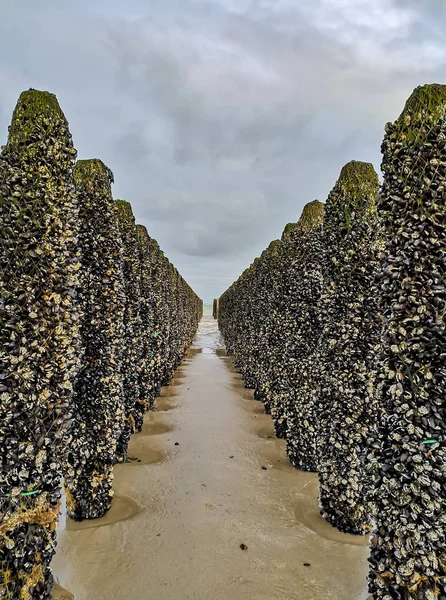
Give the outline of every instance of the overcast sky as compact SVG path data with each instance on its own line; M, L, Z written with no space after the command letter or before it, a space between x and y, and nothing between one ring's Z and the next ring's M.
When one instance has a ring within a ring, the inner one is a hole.
M114 197L131 201L137 221L145 225L180 272L206 302L221 294L272 240L279 237L286 223L297 220L304 204L316 198L324 202L343 165L351 159L370 161L380 170L380 146L386 121L396 119L413 87L426 83L446 83L445 0L190 0L3 0L0 27L0 138L4 144L13 108L20 92L31 87L55 92L67 117L79 158L100 157L115 174Z

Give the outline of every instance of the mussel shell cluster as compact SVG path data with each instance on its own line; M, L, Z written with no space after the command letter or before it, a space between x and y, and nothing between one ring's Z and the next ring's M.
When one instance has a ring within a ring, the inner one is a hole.
M141 429L145 411L153 406L154 400L160 393L161 386L166 385L170 382L174 371L180 363L192 341L202 315L203 303L164 255L156 241L148 235L146 228L140 224L136 226L138 238L141 275L141 303L140 307L142 354L139 378L139 396L135 408L135 421L136 431Z
M324 205L317 200L306 205L298 223L287 225L280 241L273 242L268 248L219 299L219 325L229 352L234 356L234 363L242 375L247 386L255 388L255 397L263 402L266 410L273 418L276 436L286 438L288 454L294 465L310 470L315 470L316 427L313 413L314 405L315 385L311 378L311 367L321 328L318 316L318 304L321 293L322 278L321 271L322 224Z
M378 195L378 179L370 164L352 162L345 166L327 202L322 230L313 229L307 239L291 224L279 247L264 252L219 299L219 324L235 366L275 420L276 433L287 439L287 454L296 467L319 470L321 514L342 531L363 534L372 529L369 588L375 599L394 600L405 598L446 600L446 449L445 442L446 348L446 86L433 85L416 88L398 121L387 125L382 148L384 183ZM307 263L300 258L295 246L310 248ZM312 262L306 299L304 266ZM291 244L292 263L284 259L286 245ZM309 335L308 347L300 343L307 326Z
M8 142L0 153L0 397L0 513L0 597L49 600L53 583L50 567L56 544L55 534L61 501L61 485L64 478L69 516L77 520L102 517L112 504L113 463L126 459L129 435L141 427L145 411L150 408L163 383L169 381L192 340L202 313L202 303L142 227L136 228L130 204L119 200L115 206L111 194L112 172L99 160L78 161L75 167L76 154L67 122L54 95L30 89L19 97L10 128Z
M135 403L133 416L136 432L141 430L146 411L153 407L154 401L160 390L160 384L157 375L157 367L161 357L157 352L157 334L159 330L158 326L155 322L155 308L153 300L155 281L155 275L153 259L151 252L151 241L145 227L141 225L136 225L138 240L138 248L140 279L140 305L139 310L141 322L141 355L139 367L138 383L139 393Z
M370 528L370 520L364 501L364 485L363 461L370 422L376 418L377 413L369 395L374 385L374 365L369 364L371 333L376 320L374 304L368 301L371 288L377 270L381 239L377 222L376 199L379 189L378 177L371 164L351 160L342 170L339 178L326 203L324 223L323 296L320 306L320 316L323 328L319 344L316 368L318 383L318 421L319 425L318 464L321 512L325 519L341 531L359 534L367 533Z
M323 245L322 228L325 206L317 200L306 205L297 226L290 230L285 242L290 249L292 261L287 269L283 311L285 316L279 345L283 347L283 364L287 366L288 380L286 393L282 393L280 401L286 425L286 449L289 460L297 468L308 471L315 471L317 467L318 419L316 412L316 405L318 382L315 376L314 364L317 359L317 349L322 327L319 308L322 290L322 272L321 268Z
M154 295L155 317L159 335L155 338L159 357L157 375L157 386L164 386L169 384L175 370L179 365L192 341L203 312L203 304L160 249L156 241L152 239L152 249L158 269L158 275L156 280L161 285L153 287Z
M142 327L140 309L142 300L141 295L141 274L139 248L139 240L134 217L130 203L122 200L115 200L115 206L123 255L122 271L125 296L124 301L124 329L119 360L123 389L125 420L120 436L117 443L116 458L119 462L126 461L129 441L131 436L138 428L135 419L135 415L140 426L140 403L135 407L139 397L140 369L142 357Z
M369 527L369 518L363 502L363 467L368 428L376 413L376 404L371 402L370 392L376 370L370 364L370 339L377 326L376 306L369 298L370 287L376 273L380 243L375 201L379 187L377 176L371 164L352 161L345 166L327 202L324 215L324 205L316 201L305 206L300 222L287 226L280 242L274 242L220 299L220 327L231 354L248 387L255 387L255 396L263 401L274 422L276 435L286 440L288 456L293 465L302 470L319 471L322 515L341 531L365 534Z
M431 85L417 88L407 102L403 113L395 123L387 125L382 149L384 181L378 205L378 213L384 230L386 245L381 257L377 289L383 324L381 353L379 358L381 386L378 390L383 406L382 417L370 435L368 471L372 481L370 501L375 523L371 547L369 585L374 597L386 600L401 598L446 600L446 332L445 319L446 297L446 86Z
M91 519L103 516L111 506L113 495L113 466L116 460L116 449L125 421L123 386L120 363L123 354L125 293L122 267L123 257L117 218L111 193L112 173L99 159L77 161L74 173L75 185L79 203L79 243L80 261L78 301L82 314L80 334L81 350L81 364L74 384L72 418L70 425L66 468L64 473L68 515L75 520Z
M78 331L79 311L75 301L79 267L77 254L78 208L73 182L73 169L76 156L67 122L53 94L30 90L21 94L13 115L8 141L0 156L0 455L0 598L50 599L53 578L49 566L55 550L55 527L59 513L64 436L72 394L72 382L78 366Z
M167 279L167 260L155 239L151 237L150 242L150 252L153 272L152 281L151 301L153 316L153 322L152 339L154 356L155 382L157 392L166 381L166 374L169 370L167 365L170 322L169 305L168 297L169 289L169 282Z
M82 313L81 329L82 363L74 385L73 414L69 434L65 479L68 513L71 518L78 520L99 518L110 509L113 497L113 466L115 462L126 460L128 444L131 434L141 430L146 411L152 408L163 384L170 380L194 335L201 315L202 303L185 283L143 226L136 226L130 204L123 201L113 202L111 194L112 173L100 160L77 162L75 173L76 190L80 205L79 219L81 224L79 243L81 265L79 302ZM188 291L178 297L179 289Z

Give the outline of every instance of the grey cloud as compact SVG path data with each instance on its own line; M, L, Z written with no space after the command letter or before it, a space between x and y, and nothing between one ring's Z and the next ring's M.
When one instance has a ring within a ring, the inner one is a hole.
M348 11L340 0L175 0L147 4L144 0L79 0L75 3L55 3L51 0L17 0L3 8L4 17L0 25L1 69L0 130L4 140L13 106L20 91L30 86L55 92L68 119L80 157L100 156L115 173L114 195L132 202L137 220L145 225L169 258L206 301L221 293L283 229L286 223L297 219L304 204L316 198L325 200L344 163L353 158L380 164L380 145L386 121L396 118L412 88L421 83L446 80L446 59L441 27L444 5L436 1L375 0L373 7L365 0L349 3L357 9Z

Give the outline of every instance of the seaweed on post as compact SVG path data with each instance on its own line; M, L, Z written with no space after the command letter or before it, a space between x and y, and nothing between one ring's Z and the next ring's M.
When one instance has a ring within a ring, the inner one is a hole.
M125 420L122 376L119 362L122 356L124 307L125 297L122 270L122 251L117 220L111 193L112 173L99 159L77 161L74 173L75 185L79 203L79 219L80 223L79 244L81 262L79 300L82 317L80 333L83 354L79 372L74 386L73 409L67 458L64 476L67 499L67 510L70 517L76 520L91 519L101 517L110 509L113 497L113 466L116 460L117 442L121 435Z
M1 598L50 599L53 584L50 563L55 551L55 531L60 509L62 463L73 381L78 365L78 313L75 303L79 267L77 255L78 210L73 181L73 169L76 155L67 121L54 95L32 89L21 94L13 114L8 141L0 156L0 360L1 368L0 391L0 497L0 594Z

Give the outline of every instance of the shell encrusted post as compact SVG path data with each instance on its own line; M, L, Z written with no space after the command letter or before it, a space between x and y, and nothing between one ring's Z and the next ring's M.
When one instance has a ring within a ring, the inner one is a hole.
M383 324L380 369L382 384L380 392L385 410L370 438L368 469L372 480L371 501L375 524L371 546L369 588L375 599L401 599L446 600L446 400L446 335L445 318L446 296L446 87L434 84L417 88L409 99L402 114L395 123L387 125L382 149L384 181L378 205L378 214L385 234L386 246L381 258L378 285Z
M80 333L82 349L81 366L74 386L73 407L65 475L68 515L75 520L98 518L104 515L111 507L113 495L112 484L117 444L122 432L125 417L122 374L119 363L125 338L123 330L125 299L122 265L123 258L117 218L111 193L112 173L99 159L77 161L74 173L75 183L79 204L79 219L80 223L79 244L81 262L79 300L82 316Z
M131 435L136 430L135 415L135 406L139 397L139 384L142 354L141 307L141 275L138 234L136 229L135 220L130 203L122 200L116 200L115 205L121 242L123 251L123 274L125 295L124 314L124 330L122 348L122 355L119 360L122 376L124 401L125 419L123 429L117 443L116 456L118 462L127 461L128 445Z
M288 384L281 400L287 430L285 434L287 455L293 465L300 469L308 471L317 471L317 461L318 421L315 412L316 391L318 382L315 376L316 351L322 328L320 313L320 298L322 290L322 272L321 267L323 253L322 232L325 205L317 200L305 205L299 223L290 232L285 242L290 248L292 261L287 270L286 294L283 310L284 316L283 332L278 344L283 347L283 358L287 371Z
M0 289L0 464L0 597L45 600L50 599L53 579L49 565L55 551L55 531L60 508L62 466L69 409L72 393L72 382L78 366L78 313L75 303L79 267L77 255L78 210L73 181L73 169L76 156L67 122L54 94L31 89L21 94L13 115L8 141L0 156L0 258L1 266Z
M156 339L153 334L157 332L154 316L155 309L153 299L155 283L154 259L151 249L151 241L145 227L141 225L136 225L138 240L140 279L140 291L141 295L140 308L141 330L141 360L139 378L139 394L134 407L135 430L140 432L143 422L145 412L151 408L160 388L156 375L156 367L161 358L156 350Z
M378 177L371 164L352 160L344 166L337 181L326 202L324 225L323 300L320 305L320 316L323 326L318 352L317 377L318 381L319 447L318 469L319 473L321 515L341 531L359 534L367 533L370 528L370 518L364 502L364 489L363 462L370 420L374 421L374 406L370 402L369 390L373 383L374 370L369 361L370 322L374 322L373 306L368 303L369 291L376 272L381 244L381 239L376 216L376 199L379 189Z
M136 402L134 412L135 427L137 431L141 430L145 412L153 407L155 398L159 395L162 384L171 380L175 368L179 365L194 337L203 309L203 303L164 255L156 241L148 235L147 228L137 224L136 229L138 238L141 298L140 303L141 335L141 359L139 375L139 396Z

